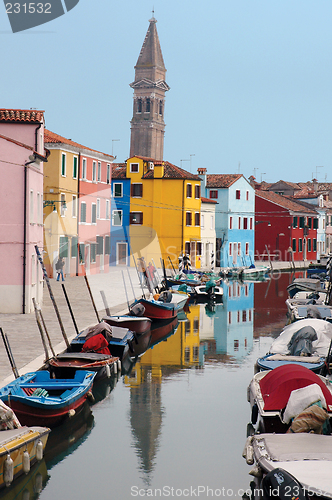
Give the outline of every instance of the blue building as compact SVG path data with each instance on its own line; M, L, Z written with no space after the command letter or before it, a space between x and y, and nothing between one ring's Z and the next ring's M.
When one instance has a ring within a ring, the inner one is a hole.
M130 209L130 179L126 177L126 164L113 164L112 169L112 182L111 219L111 234L110 265L129 265L130 245L129 231Z
M215 219L216 241L216 267L227 267L249 265L254 262L254 255L255 251L254 244L255 208L255 190L241 174L206 174L206 168L199 168L198 173L202 181L201 188L202 196L212 199L218 202Z

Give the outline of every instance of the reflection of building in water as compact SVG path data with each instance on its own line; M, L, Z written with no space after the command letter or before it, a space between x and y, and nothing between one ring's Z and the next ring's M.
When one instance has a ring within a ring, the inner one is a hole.
M161 398L161 387L162 379L186 367L198 366L199 352L199 306L193 306L188 314L188 321L181 322L174 334L150 348L137 362L130 375L125 377L125 384L130 387L130 422L134 439L134 445L141 463L140 467L144 475L145 483L150 484L150 476L153 471L158 448L164 410Z
M214 316L210 317L214 319L214 340L204 337L204 333L200 332L201 342L201 350L205 358L213 359L226 362L233 360L239 360L246 356L252 349L253 341L253 311L254 289L253 283L249 283L243 284L235 281L228 284L223 284L224 293L223 298L223 304L216 305Z

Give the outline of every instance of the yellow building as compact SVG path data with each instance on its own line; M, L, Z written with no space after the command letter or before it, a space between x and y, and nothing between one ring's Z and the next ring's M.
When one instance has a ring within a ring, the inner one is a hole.
M167 263L169 255L175 268L178 263L178 258L181 252L190 253L192 266L200 268L201 242L200 214L201 208L200 184L201 179L196 175L186 171L166 161L156 161L152 159L139 156L135 156L128 159L126 163L126 176L131 179L130 214L130 240L132 253L145 257L147 263L153 258L158 264L161 256Z

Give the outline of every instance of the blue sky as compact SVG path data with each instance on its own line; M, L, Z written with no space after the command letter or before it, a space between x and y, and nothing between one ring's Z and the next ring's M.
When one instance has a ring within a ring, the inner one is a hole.
M78 5L63 16L37 28L12 35L4 5L0 6L1 76L0 82L1 108L35 108L45 110L46 125L50 130L94 149L117 155L117 161L124 161L129 155L133 92L129 85L134 79L134 69L154 7L157 26L167 72L166 80L172 89L166 95L165 118L166 123L164 159L193 171L205 166L209 173L243 173L247 178L254 173L258 181L274 182L282 178L293 182L311 180L313 174L320 181L332 181L331 169L332 73L332 2L328 0L278 0L214 0L207 3L183 0L154 0L150 2L143 0L80 0Z

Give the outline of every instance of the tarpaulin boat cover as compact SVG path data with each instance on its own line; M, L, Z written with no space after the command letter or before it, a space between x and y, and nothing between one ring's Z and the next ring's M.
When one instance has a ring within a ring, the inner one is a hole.
M264 401L264 411L276 411L285 408L292 391L313 384L318 384L322 390L323 394L325 398L328 410L332 412L332 394L320 378L320 377L307 368L300 365L292 364L280 366L269 372L261 379L260 384L261 393Z

